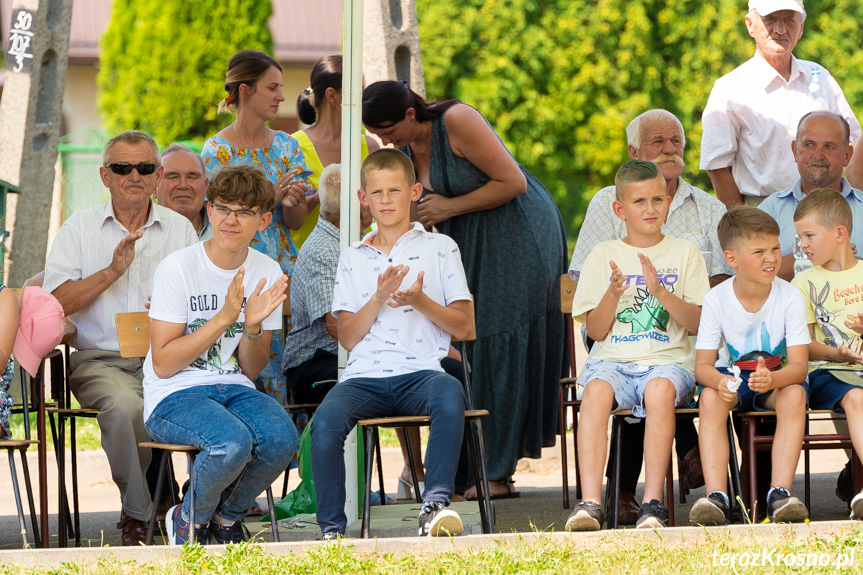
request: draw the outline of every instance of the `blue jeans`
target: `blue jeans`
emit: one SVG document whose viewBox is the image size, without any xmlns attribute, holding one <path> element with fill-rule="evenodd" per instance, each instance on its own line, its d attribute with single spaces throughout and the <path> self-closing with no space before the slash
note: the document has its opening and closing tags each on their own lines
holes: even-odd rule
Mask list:
<svg viewBox="0 0 863 575">
<path fill-rule="evenodd" d="M 254 389 L 236 384 L 219 384 L 194 387 L 174 392 L 159 403 L 145 424 L 150 436 L 158 442 L 192 445 L 201 450 L 195 461 L 196 485 L 196 523 L 206 524 L 215 515 L 226 521 L 242 520 L 258 495 L 267 489 L 285 469 L 299 446 L 296 429 L 290 418 L 276 400 Z M 183 517 L 189 518 L 190 498 L 184 498 L 182 508 Z"/>
<path fill-rule="evenodd" d="M 453 377 L 443 372 L 427 370 L 404 375 L 384 378 L 355 378 L 339 383 L 328 393 L 316 412 L 311 424 L 311 444 L 312 466 L 317 498 L 317 520 L 323 533 L 335 531 L 344 534 L 348 523 L 344 508 L 346 495 L 345 488 L 344 445 L 346 437 L 360 419 L 394 416 L 430 415 L 431 424 L 426 456 L 426 475 L 424 501 L 449 503 L 454 492 L 454 479 L 464 431 L 464 416 L 466 400 L 461 383 Z"/>
</svg>

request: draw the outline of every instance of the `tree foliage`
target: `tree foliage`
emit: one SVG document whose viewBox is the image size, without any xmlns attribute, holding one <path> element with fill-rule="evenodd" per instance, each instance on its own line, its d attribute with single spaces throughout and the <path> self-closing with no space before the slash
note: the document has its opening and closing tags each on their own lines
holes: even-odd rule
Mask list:
<svg viewBox="0 0 863 575">
<path fill-rule="evenodd" d="M 181 140 L 199 140 L 212 135 L 228 122 L 228 117 L 217 117 L 216 105 L 225 95 L 224 86 L 227 63 L 232 54 L 241 49 L 259 49 L 272 53 L 272 37 L 267 24 L 273 10 L 270 0 L 197 0 L 193 2 L 153 0 L 114 0 L 109 24 L 102 38 L 100 69 L 97 77 L 100 110 L 105 126 L 111 134 L 134 128 L 149 133 L 162 145 Z"/>
<path fill-rule="evenodd" d="M 701 114 L 715 80 L 750 58 L 756 49 L 744 26 L 745 8 L 744 0 L 508 0 L 462 0 L 458 2 L 416 0 L 427 92 L 431 98 L 458 98 L 474 106 L 487 117 L 520 162 L 546 184 L 560 207 L 570 239 L 574 241 L 589 199 L 600 188 L 610 184 L 618 166 L 627 159 L 625 128 L 632 118 L 649 108 L 662 107 L 681 118 L 687 137 L 685 177 L 703 189 L 711 190 L 709 178 L 698 170 L 701 138 Z M 863 5 L 859 0 L 824 0 L 811 6 L 803 38 L 794 51 L 799 58 L 818 61 L 836 77 L 855 111 L 863 111 L 863 80 L 857 72 L 863 67 L 863 53 L 858 47 Z"/>
</svg>

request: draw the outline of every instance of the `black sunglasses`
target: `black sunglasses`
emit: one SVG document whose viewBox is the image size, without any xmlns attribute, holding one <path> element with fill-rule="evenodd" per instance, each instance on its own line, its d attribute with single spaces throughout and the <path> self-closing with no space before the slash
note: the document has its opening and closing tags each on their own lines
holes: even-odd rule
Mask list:
<svg viewBox="0 0 863 575">
<path fill-rule="evenodd" d="M 152 163 L 141 163 L 137 164 L 123 163 L 109 163 L 104 166 L 109 169 L 114 173 L 120 175 L 129 175 L 132 171 L 134 169 L 142 176 L 153 174 L 158 167 L 158 164 Z"/>
</svg>

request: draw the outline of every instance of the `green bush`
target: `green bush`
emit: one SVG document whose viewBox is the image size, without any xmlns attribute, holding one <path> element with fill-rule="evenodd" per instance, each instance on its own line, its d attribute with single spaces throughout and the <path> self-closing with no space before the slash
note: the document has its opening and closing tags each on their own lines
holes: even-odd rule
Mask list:
<svg viewBox="0 0 863 575">
<path fill-rule="evenodd" d="M 114 133 L 135 128 L 151 134 L 162 146 L 177 140 L 202 140 L 212 135 L 230 121 L 228 116 L 217 117 L 216 105 L 226 94 L 224 90 L 225 72 L 230 55 L 241 49 L 260 49 L 272 53 L 272 37 L 268 27 L 272 6 L 270 0 L 198 0 L 194 2 L 153 0 L 114 0 L 109 24 L 101 40 L 101 58 L 98 78 L 99 110 L 108 131 Z"/>
<path fill-rule="evenodd" d="M 490 120 L 518 160 L 548 186 L 561 210 L 570 241 L 576 238 L 589 198 L 600 188 L 610 184 L 617 167 L 627 159 L 625 128 L 633 117 L 649 108 L 662 107 L 679 116 L 687 133 L 686 178 L 705 190 L 712 190 L 707 173 L 699 173 L 701 114 L 715 80 L 750 58 L 756 49 L 744 26 L 745 4 L 742 0 L 641 0 L 465 0 L 458 2 L 416 1 L 427 90 L 430 98 L 458 98 L 474 106 Z M 863 4 L 856 0 L 827 0 L 811 5 L 804 36 L 794 52 L 800 58 L 821 62 L 837 78 L 854 110 L 863 111 L 863 79 L 858 72 L 863 64 L 863 52 L 858 48 L 859 22 L 863 20 Z"/>
</svg>

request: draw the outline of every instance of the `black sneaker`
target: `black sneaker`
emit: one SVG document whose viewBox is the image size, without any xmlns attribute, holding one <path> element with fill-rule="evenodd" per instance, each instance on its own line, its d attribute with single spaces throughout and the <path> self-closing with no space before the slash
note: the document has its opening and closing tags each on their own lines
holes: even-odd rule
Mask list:
<svg viewBox="0 0 863 575">
<path fill-rule="evenodd" d="M 190 531 L 188 521 L 182 517 L 181 508 L 180 504 L 170 508 L 166 514 L 165 526 L 169 544 L 174 545 L 182 545 L 188 542 Z M 201 545 L 206 545 L 210 543 L 209 538 L 208 525 L 204 524 L 196 524 L 195 529 L 195 541 Z"/>
<path fill-rule="evenodd" d="M 727 524 L 728 509 L 727 496 L 719 491 L 713 491 L 708 496 L 697 499 L 690 512 L 689 520 L 692 525 L 699 525 L 703 526 L 712 525 L 723 525 Z"/>
<path fill-rule="evenodd" d="M 838 476 L 835 492 L 837 497 L 848 505 L 848 510 L 851 511 L 851 500 L 855 497 L 852 478 L 851 460 L 849 460 Z"/>
<path fill-rule="evenodd" d="M 343 537 L 343 535 L 337 531 L 326 532 L 322 533 L 321 541 L 336 541 Z"/>
<path fill-rule="evenodd" d="M 566 531 L 597 531 L 601 529 L 605 520 L 603 510 L 600 504 L 588 501 L 579 502 L 567 520 L 565 526 Z"/>
<path fill-rule="evenodd" d="M 669 512 L 665 505 L 659 501 L 655 499 L 641 505 L 638 514 L 638 519 L 636 523 L 636 529 L 662 528 L 666 526 L 669 516 Z"/>
<path fill-rule="evenodd" d="M 235 544 L 250 540 L 250 534 L 243 521 L 236 521 L 229 525 L 222 524 L 215 520 L 210 522 L 208 530 L 211 538 L 214 544 Z"/>
<path fill-rule="evenodd" d="M 461 535 L 464 529 L 461 519 L 458 513 L 439 502 L 428 502 L 423 505 L 422 511 L 419 516 L 419 536 L 452 536 Z"/>
<path fill-rule="evenodd" d="M 802 522 L 809 518 L 808 510 L 804 504 L 797 498 L 791 495 L 787 489 L 780 487 L 773 487 L 768 494 L 767 501 L 767 515 L 770 522 Z"/>
</svg>

